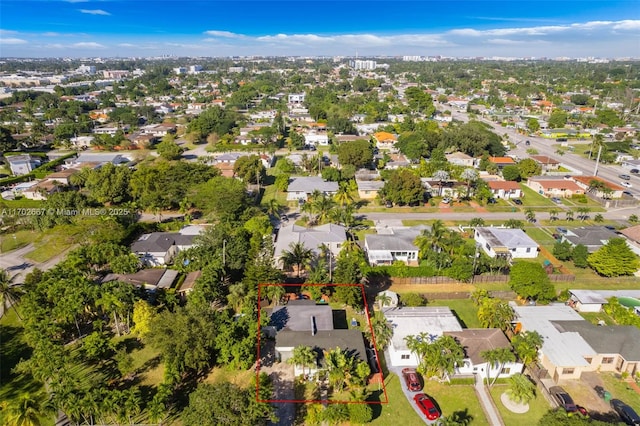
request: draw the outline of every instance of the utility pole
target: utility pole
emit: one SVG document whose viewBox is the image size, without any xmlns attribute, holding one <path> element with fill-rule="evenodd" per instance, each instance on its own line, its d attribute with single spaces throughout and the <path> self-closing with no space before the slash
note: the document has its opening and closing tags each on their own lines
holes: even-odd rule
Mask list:
<svg viewBox="0 0 640 426">
<path fill-rule="evenodd" d="M 226 266 L 226 239 L 224 239 L 223 242 L 223 266 Z"/>
<path fill-rule="evenodd" d="M 594 176 L 597 176 L 599 163 L 602 149 L 602 145 L 600 145 L 596 161 L 594 173 Z"/>
</svg>

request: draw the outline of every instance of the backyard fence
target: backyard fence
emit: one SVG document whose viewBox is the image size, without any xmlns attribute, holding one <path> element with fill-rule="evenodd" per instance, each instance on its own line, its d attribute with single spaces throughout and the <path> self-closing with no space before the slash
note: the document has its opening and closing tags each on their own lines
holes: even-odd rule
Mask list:
<svg viewBox="0 0 640 426">
<path fill-rule="evenodd" d="M 396 285 L 417 285 L 450 284 L 468 284 L 452 278 L 443 276 L 438 276 L 434 277 L 390 277 L 389 279 L 391 284 Z M 487 283 L 503 283 L 509 281 L 509 275 L 476 275 L 471 282 L 472 284 Z M 549 278 L 551 282 L 571 282 L 575 281 L 575 275 L 571 274 L 548 274 Z"/>
</svg>

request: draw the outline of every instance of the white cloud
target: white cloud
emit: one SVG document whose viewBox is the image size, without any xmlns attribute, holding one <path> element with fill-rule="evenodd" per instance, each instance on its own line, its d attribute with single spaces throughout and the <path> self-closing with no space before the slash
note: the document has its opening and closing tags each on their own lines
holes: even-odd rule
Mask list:
<svg viewBox="0 0 640 426">
<path fill-rule="evenodd" d="M 119 47 L 135 47 L 136 45 L 129 43 L 120 43 L 116 45 Z"/>
<path fill-rule="evenodd" d="M 11 45 L 16 45 L 25 44 L 29 43 L 26 40 L 18 38 L 1 38 L 0 40 L 0 44 Z"/>
<path fill-rule="evenodd" d="M 640 31 L 640 20 L 622 20 L 624 21 L 619 21 L 615 23 L 614 22 L 613 29 L 616 30 L 631 30 Z"/>
<path fill-rule="evenodd" d="M 97 15 L 108 16 L 112 15 L 108 12 L 100 9 L 79 9 L 80 12 L 84 14 Z"/>
<path fill-rule="evenodd" d="M 42 32 L 42 36 L 49 37 L 55 37 L 63 35 L 57 32 L 44 32 L 43 34 Z"/>
<path fill-rule="evenodd" d="M 78 43 L 72 44 L 71 47 L 78 48 L 104 49 L 103 48 L 107 47 L 97 42 L 80 42 Z"/>
<path fill-rule="evenodd" d="M 63 49 L 66 47 L 62 44 L 58 43 L 54 43 L 52 44 L 48 44 L 44 45 L 44 48 L 49 49 Z"/>
<path fill-rule="evenodd" d="M 244 35 L 231 32 L 227 31 L 215 30 L 208 30 L 210 31 L 206 31 L 203 33 L 213 37 L 226 38 L 245 38 L 246 36 Z"/>
<path fill-rule="evenodd" d="M 16 34 L 19 32 L 12 30 L 8 30 L 0 29 L 0 35 L 7 35 Z"/>
</svg>

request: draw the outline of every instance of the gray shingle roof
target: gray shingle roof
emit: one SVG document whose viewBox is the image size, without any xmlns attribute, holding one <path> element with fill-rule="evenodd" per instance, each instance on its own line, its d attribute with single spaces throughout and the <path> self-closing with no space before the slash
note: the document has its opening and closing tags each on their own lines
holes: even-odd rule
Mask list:
<svg viewBox="0 0 640 426">
<path fill-rule="evenodd" d="M 276 327 L 277 330 L 303 331 L 311 332 L 311 318 L 313 318 L 316 331 L 324 330 L 325 331 L 334 329 L 332 308 L 328 305 L 316 305 L 315 302 L 309 303 L 303 303 L 306 301 L 290 301 L 287 305 L 274 307 L 270 317 L 270 324 Z"/>
<path fill-rule="evenodd" d="M 292 243 L 301 243 L 307 248 L 313 250 L 316 254 L 320 253 L 319 247 L 327 243 L 341 243 L 346 241 L 346 233 L 345 228 L 339 225 L 331 224 L 327 224 L 311 228 L 307 228 L 293 224 L 279 229 L 274 254 L 274 258 L 279 259 L 284 251 L 289 250 Z"/>
<path fill-rule="evenodd" d="M 564 238 L 574 245 L 582 244 L 592 249 L 595 249 L 605 244 L 609 239 L 617 237 L 617 234 L 613 231 L 602 226 L 590 226 L 588 227 L 582 227 L 570 229 L 568 231 Z"/>
<path fill-rule="evenodd" d="M 155 253 L 166 252 L 175 242 L 176 236 L 180 235 L 176 233 L 161 232 L 144 234 L 135 242 L 133 244 L 131 248 L 134 253 Z"/>
<path fill-rule="evenodd" d="M 338 182 L 325 181 L 320 177 L 313 176 L 309 177 L 292 177 L 288 187 L 287 192 L 303 192 L 310 194 L 317 190 L 324 193 L 328 193 L 337 192 L 339 187 Z"/>
<path fill-rule="evenodd" d="M 328 331 L 322 330 L 317 332 L 313 337 L 309 331 L 291 331 L 283 330 L 276 335 L 276 348 L 295 347 L 301 345 L 317 348 L 317 352 L 322 353 L 323 349 L 327 351 L 331 349 L 340 348 L 348 354 L 362 361 L 366 361 L 367 357 L 362 332 L 356 329 L 346 330 L 342 329 Z"/>
<path fill-rule="evenodd" d="M 554 326 L 562 333 L 569 332 L 578 332 L 586 342 L 599 354 L 620 354 L 627 361 L 640 361 L 640 329 L 634 326 L 597 326 L 585 320 L 577 321 L 557 321 L 553 322 Z"/>
</svg>

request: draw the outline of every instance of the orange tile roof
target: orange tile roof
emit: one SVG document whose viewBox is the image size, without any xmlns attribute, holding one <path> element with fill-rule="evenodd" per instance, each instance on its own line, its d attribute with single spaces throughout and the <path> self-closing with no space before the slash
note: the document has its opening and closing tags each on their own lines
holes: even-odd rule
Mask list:
<svg viewBox="0 0 640 426">
<path fill-rule="evenodd" d="M 614 191 L 620 191 L 626 189 L 621 186 L 613 183 L 609 181 L 596 176 L 574 176 L 573 178 L 574 180 L 583 184 L 589 186 L 591 181 L 594 180 L 604 183 L 608 188 Z"/>
<path fill-rule="evenodd" d="M 489 157 L 489 161 L 496 164 L 515 164 L 515 161 L 510 157 Z"/>
<path fill-rule="evenodd" d="M 390 140 L 395 141 L 397 140 L 396 136 L 388 132 L 378 132 L 374 134 L 375 139 L 379 141 L 388 141 Z"/>
<path fill-rule="evenodd" d="M 490 189 L 499 190 L 501 189 L 506 190 L 512 190 L 521 189 L 518 183 L 514 181 L 488 181 L 487 183 Z"/>
</svg>

